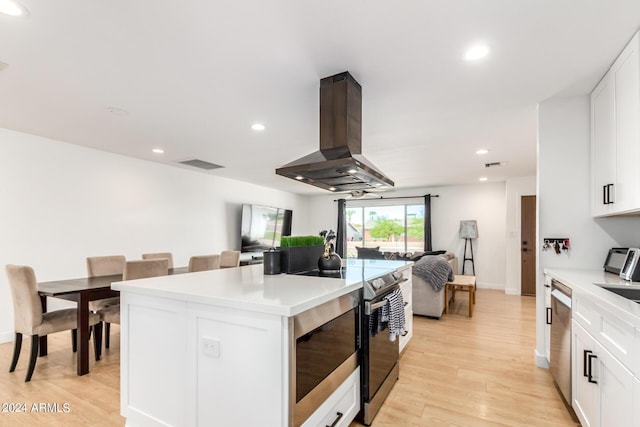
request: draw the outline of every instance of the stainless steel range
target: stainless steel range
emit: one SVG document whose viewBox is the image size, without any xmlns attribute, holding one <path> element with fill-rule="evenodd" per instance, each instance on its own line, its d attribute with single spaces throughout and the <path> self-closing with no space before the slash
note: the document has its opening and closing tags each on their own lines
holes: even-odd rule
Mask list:
<svg viewBox="0 0 640 427">
<path fill-rule="evenodd" d="M 399 285 L 405 280 L 400 272 L 387 273 L 363 282 L 363 300 L 361 337 L 362 353 L 361 371 L 362 375 L 361 386 L 361 394 L 362 402 L 360 418 L 365 425 L 370 425 L 399 376 L 399 339 L 390 340 L 388 325 L 380 321 L 380 312 L 387 303 L 386 297 L 399 289 Z"/>
<path fill-rule="evenodd" d="M 380 265 L 376 266 L 367 265 L 364 260 L 350 260 L 347 267 L 338 272 L 325 272 L 314 270 L 296 273 L 302 275 L 335 278 L 347 278 L 347 280 L 362 280 L 363 285 L 361 302 L 357 310 L 351 311 L 357 315 L 358 323 L 357 331 L 360 354 L 359 359 L 361 370 L 361 410 L 357 418 L 366 425 L 370 425 L 399 376 L 399 339 L 391 340 L 387 323 L 380 321 L 380 312 L 387 303 L 387 297 L 399 289 L 401 283 L 407 280 L 400 272 L 393 271 Z M 345 371 L 353 370 L 353 358 L 349 358 L 351 346 L 344 349 L 344 355 L 331 364 L 331 368 L 322 370 L 321 366 L 325 366 L 327 350 L 314 352 L 321 355 L 323 362 L 308 363 L 311 358 L 304 356 L 309 372 L 297 372 L 298 383 L 296 389 L 299 391 L 303 390 L 302 382 L 309 378 L 325 378 L 330 371 L 332 376 L 343 370 L 340 364 L 349 364 Z M 315 403 L 304 409 L 306 402 L 297 401 L 296 410 L 301 416 L 298 420 L 304 419 L 322 399 L 314 399 Z M 304 334 L 304 340 L 296 334 L 298 339 L 296 356 L 304 355 L 300 350 L 309 345 Z M 323 344 L 325 349 L 339 341 L 335 337 Z M 344 325 L 347 329 L 352 320 L 345 319 Z M 338 331 L 337 327 L 327 328 L 327 330 Z M 310 383 L 317 384 L 316 380 Z"/>
</svg>

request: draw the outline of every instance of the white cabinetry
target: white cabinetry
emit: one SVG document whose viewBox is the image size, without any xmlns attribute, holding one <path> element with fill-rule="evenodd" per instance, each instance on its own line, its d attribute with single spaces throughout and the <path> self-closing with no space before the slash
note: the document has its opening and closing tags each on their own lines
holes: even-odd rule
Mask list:
<svg viewBox="0 0 640 427">
<path fill-rule="evenodd" d="M 400 285 L 405 305 L 405 323 L 406 335 L 400 335 L 399 349 L 400 354 L 413 336 L 413 320 L 412 297 L 412 267 L 410 266 L 398 271 L 403 274 L 403 278 L 407 280 Z"/>
<path fill-rule="evenodd" d="M 550 285 L 551 281 L 551 277 L 545 276 L 544 293 L 545 291 L 545 313 L 546 317 L 545 322 L 545 354 L 547 366 L 548 368 L 550 357 L 550 350 L 551 318 L 551 289 Z"/>
<path fill-rule="evenodd" d="M 592 216 L 604 216 L 632 212 L 640 210 L 640 169 L 636 166 L 640 160 L 640 35 L 635 35 L 591 94 L 592 175 Z"/>
<path fill-rule="evenodd" d="M 302 427 L 330 426 L 339 427 L 348 426 L 358 413 L 360 409 L 360 368 L 357 368 L 311 416 L 302 424 Z"/>
<path fill-rule="evenodd" d="M 638 341 L 636 328 L 609 310 L 595 298 L 586 294 L 574 293 L 574 308 L 572 328 L 572 405 L 581 423 L 585 427 L 631 426 L 638 415 L 635 408 L 639 390 L 633 370 L 638 351 Z"/>
</svg>

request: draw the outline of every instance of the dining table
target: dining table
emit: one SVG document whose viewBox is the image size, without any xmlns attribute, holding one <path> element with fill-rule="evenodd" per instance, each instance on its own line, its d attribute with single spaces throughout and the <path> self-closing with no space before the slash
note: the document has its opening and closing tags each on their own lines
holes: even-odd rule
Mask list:
<svg viewBox="0 0 640 427">
<path fill-rule="evenodd" d="M 89 302 L 102 299 L 118 296 L 119 292 L 111 288 L 111 283 L 123 281 L 123 274 L 79 278 L 42 282 L 38 282 L 38 292 L 40 296 L 43 312 L 47 312 L 47 296 L 77 302 L 77 308 L 78 342 L 77 349 L 77 376 L 86 375 L 89 371 Z M 47 335 L 40 336 L 39 356 L 47 356 Z M 171 275 L 188 273 L 188 267 L 170 268 L 167 274 Z"/>
</svg>

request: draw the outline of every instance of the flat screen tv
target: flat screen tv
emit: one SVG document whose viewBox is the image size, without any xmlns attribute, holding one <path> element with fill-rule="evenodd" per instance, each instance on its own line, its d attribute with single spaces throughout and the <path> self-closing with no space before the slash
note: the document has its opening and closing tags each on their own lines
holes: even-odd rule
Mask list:
<svg viewBox="0 0 640 427">
<path fill-rule="evenodd" d="M 279 246 L 281 236 L 287 236 L 291 235 L 292 210 L 248 204 L 243 204 L 242 209 L 241 232 L 241 252 L 263 252 L 270 248 Z"/>
</svg>

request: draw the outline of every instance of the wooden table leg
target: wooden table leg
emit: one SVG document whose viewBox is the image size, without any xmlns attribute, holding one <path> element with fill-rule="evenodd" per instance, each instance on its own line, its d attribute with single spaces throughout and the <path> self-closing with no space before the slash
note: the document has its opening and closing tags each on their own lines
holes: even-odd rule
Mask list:
<svg viewBox="0 0 640 427">
<path fill-rule="evenodd" d="M 89 304 L 88 295 L 80 291 L 78 299 L 77 308 L 78 343 L 77 360 L 77 375 L 83 375 L 89 373 Z"/>
<path fill-rule="evenodd" d="M 445 314 L 448 314 L 449 312 L 449 304 L 448 291 L 449 287 L 446 283 L 445 285 L 444 291 L 445 303 Z"/>
<path fill-rule="evenodd" d="M 48 346 L 47 335 L 44 335 L 39 337 L 39 356 L 46 356 L 48 353 Z M 42 311 L 44 314 L 47 310 L 47 297 L 45 296 L 40 296 L 41 301 Z"/>
<path fill-rule="evenodd" d="M 475 294 L 473 286 L 471 286 L 467 289 L 469 289 L 469 317 L 472 317 L 473 311 L 473 307 L 475 298 Z"/>
</svg>

